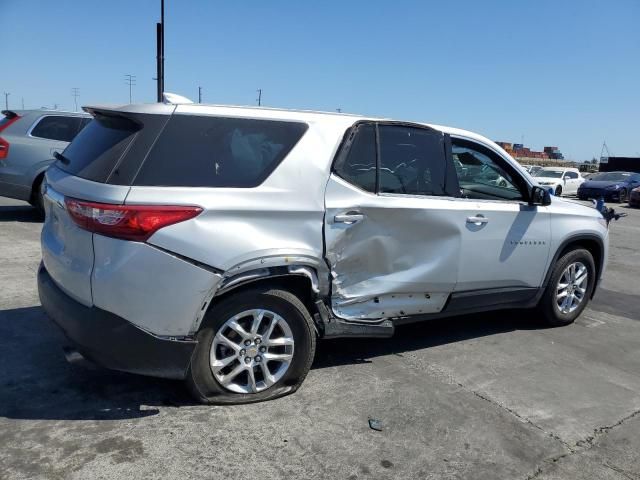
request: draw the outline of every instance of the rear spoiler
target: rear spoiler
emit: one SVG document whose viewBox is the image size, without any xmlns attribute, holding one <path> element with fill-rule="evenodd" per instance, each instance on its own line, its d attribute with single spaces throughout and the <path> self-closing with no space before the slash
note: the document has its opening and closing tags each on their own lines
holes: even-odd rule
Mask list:
<svg viewBox="0 0 640 480">
<path fill-rule="evenodd" d="M 11 119 L 18 117 L 18 114 L 15 112 L 8 110 L 2 110 L 1 112 L 6 118 Z"/>
</svg>

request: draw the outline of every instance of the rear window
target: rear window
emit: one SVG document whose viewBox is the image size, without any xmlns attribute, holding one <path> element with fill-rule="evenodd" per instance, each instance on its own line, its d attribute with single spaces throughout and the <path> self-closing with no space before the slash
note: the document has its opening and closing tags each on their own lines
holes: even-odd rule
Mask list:
<svg viewBox="0 0 640 480">
<path fill-rule="evenodd" d="M 141 127 L 134 122 L 125 118 L 97 115 L 76 137 L 63 153 L 64 157 L 68 159 L 68 163 L 58 161 L 56 165 L 69 173 L 92 181 L 105 182 L 113 169 Z"/>
<path fill-rule="evenodd" d="M 173 115 L 148 156 L 134 181 L 134 185 L 149 186 L 233 187 L 250 188 L 261 184 L 287 155 L 307 130 L 307 124 L 294 122 L 218 117 Z"/>
</svg>

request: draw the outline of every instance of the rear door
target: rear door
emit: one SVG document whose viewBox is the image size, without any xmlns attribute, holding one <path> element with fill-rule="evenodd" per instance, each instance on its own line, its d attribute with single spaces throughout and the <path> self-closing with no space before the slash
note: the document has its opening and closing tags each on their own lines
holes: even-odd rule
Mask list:
<svg viewBox="0 0 640 480">
<path fill-rule="evenodd" d="M 564 192 L 568 194 L 576 194 L 578 187 L 583 181 L 580 176 L 577 172 L 570 171 L 566 171 L 564 175 L 565 182 L 565 187 Z"/>
<path fill-rule="evenodd" d="M 42 231 L 42 249 L 44 265 L 55 282 L 72 297 L 89 307 L 93 304 L 91 288 L 91 275 L 94 263 L 93 234 L 78 227 L 71 218 L 66 199 L 75 198 L 101 203 L 123 204 L 129 190 L 128 186 L 105 183 L 135 137 L 141 126 L 127 119 L 115 117 L 105 117 L 98 115 L 94 121 L 80 133 L 64 152 L 65 161 L 59 161 L 47 171 L 44 200 L 46 216 Z"/>
<path fill-rule="evenodd" d="M 456 284 L 461 237 L 460 206 L 453 198 L 458 189 L 452 163 L 447 161 L 447 137 L 441 132 L 418 125 L 385 123 L 360 123 L 350 133 L 337 158 L 326 189 L 325 239 L 327 260 L 332 272 L 332 309 L 339 317 L 351 319 L 371 319 L 440 312 Z"/>
</svg>

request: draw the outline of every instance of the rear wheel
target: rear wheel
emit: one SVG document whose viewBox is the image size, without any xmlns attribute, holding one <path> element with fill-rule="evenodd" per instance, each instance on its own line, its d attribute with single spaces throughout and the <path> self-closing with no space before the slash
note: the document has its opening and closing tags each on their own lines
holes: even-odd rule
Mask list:
<svg viewBox="0 0 640 480">
<path fill-rule="evenodd" d="M 561 326 L 570 324 L 579 316 L 587 305 L 594 288 L 596 272 L 594 261 L 590 252 L 585 249 L 576 249 L 566 253 L 557 261 L 548 284 L 538 306 L 538 310 L 542 315 L 547 324 L 554 326 Z"/>
<path fill-rule="evenodd" d="M 34 182 L 32 189 L 31 198 L 30 204 L 37 210 L 37 214 L 44 219 L 45 213 L 44 206 L 44 202 L 42 190 L 42 184 L 44 175 L 40 175 Z"/>
<path fill-rule="evenodd" d="M 198 334 L 198 342 L 187 376 L 187 387 L 199 402 L 211 404 L 235 404 L 256 402 L 279 397 L 296 391 L 308 373 L 315 354 L 316 338 L 312 320 L 306 308 L 298 298 L 289 292 L 275 289 L 257 289 L 239 292 L 223 300 L 209 311 L 203 321 L 204 326 Z"/>
<path fill-rule="evenodd" d="M 556 196 L 560 197 L 562 194 L 562 188 L 561 186 L 557 186 L 555 192 L 555 196 Z"/>
</svg>

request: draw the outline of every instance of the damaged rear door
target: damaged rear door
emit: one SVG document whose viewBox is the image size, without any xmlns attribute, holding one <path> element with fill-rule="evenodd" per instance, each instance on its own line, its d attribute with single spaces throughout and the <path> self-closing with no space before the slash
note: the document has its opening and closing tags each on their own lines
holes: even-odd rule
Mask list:
<svg viewBox="0 0 640 480">
<path fill-rule="evenodd" d="M 461 208 L 454 199 L 459 188 L 451 158 L 449 138 L 439 131 L 418 125 L 392 122 L 361 122 L 351 129 L 337 157 L 326 190 L 325 242 L 327 259 L 332 273 L 332 309 L 337 316 L 347 319 L 369 320 L 439 312 L 456 285 L 461 237 L 459 217 L 461 212 L 451 215 Z"/>
</svg>

